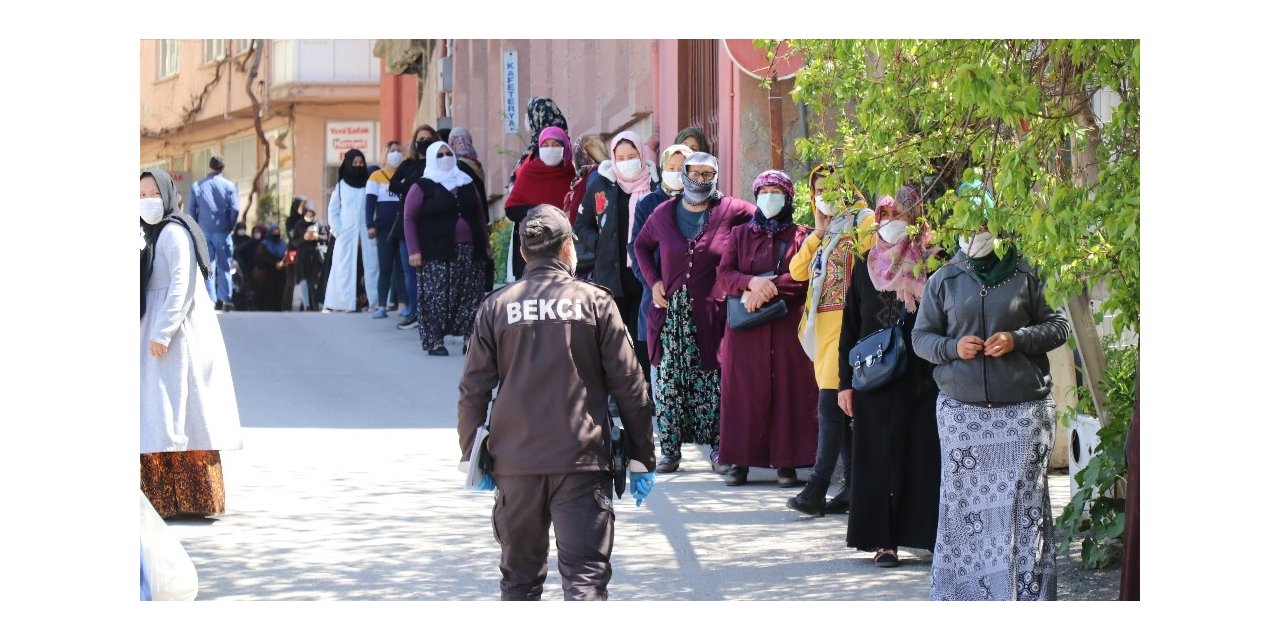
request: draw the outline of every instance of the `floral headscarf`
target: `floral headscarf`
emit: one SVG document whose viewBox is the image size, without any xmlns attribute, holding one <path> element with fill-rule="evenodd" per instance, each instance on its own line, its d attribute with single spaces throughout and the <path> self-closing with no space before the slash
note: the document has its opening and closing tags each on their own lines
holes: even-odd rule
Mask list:
<svg viewBox="0 0 1280 640">
<path fill-rule="evenodd" d="M 568 132 L 567 120 L 553 100 L 546 97 L 537 96 L 532 98 L 528 104 L 527 111 L 527 122 L 531 135 L 531 141 L 535 146 L 538 141 L 538 137 L 542 130 L 549 126 L 557 126 Z"/>
<path fill-rule="evenodd" d="M 794 185 L 789 175 L 782 171 L 770 169 L 762 173 L 753 181 L 752 190 L 753 195 L 758 196 L 760 189 L 766 186 L 774 186 L 782 189 L 786 198 L 785 203 L 778 215 L 771 219 L 765 217 L 761 211 L 757 210 L 751 223 L 755 227 L 771 233 L 775 233 L 793 223 L 793 208 Z"/>
<path fill-rule="evenodd" d="M 927 277 L 925 266 L 928 257 L 938 253 L 939 248 L 932 244 L 932 232 L 922 215 L 923 211 L 921 198 L 916 190 L 909 185 L 901 187 L 895 197 L 884 196 L 876 205 L 875 220 L 878 225 L 897 210 L 908 213 L 907 225 L 917 225 L 919 231 L 914 235 L 908 235 L 892 245 L 878 237 L 868 254 L 867 264 L 869 277 L 877 291 L 894 291 L 910 313 L 916 311 L 918 302 L 923 293 Z"/>
<path fill-rule="evenodd" d="M 465 157 L 473 160 L 479 160 L 470 132 L 464 127 L 456 127 L 451 130 L 447 143 L 454 151 L 457 157 L 461 158 Z"/>
</svg>

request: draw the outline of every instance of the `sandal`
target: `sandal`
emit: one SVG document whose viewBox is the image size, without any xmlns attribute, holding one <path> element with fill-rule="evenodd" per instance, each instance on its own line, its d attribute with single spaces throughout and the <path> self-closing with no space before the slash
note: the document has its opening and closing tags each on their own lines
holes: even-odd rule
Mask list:
<svg viewBox="0 0 1280 640">
<path fill-rule="evenodd" d="M 878 549 L 875 553 L 873 560 L 876 567 L 890 568 L 899 566 L 900 562 L 897 554 L 896 549 Z"/>
</svg>

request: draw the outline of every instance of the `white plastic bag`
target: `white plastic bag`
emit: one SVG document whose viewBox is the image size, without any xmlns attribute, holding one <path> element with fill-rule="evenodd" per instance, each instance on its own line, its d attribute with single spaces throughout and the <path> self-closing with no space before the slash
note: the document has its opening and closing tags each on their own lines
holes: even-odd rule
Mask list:
<svg viewBox="0 0 1280 640">
<path fill-rule="evenodd" d="M 150 581 L 151 600 L 190 601 L 195 599 L 198 591 L 198 581 L 195 567 L 178 538 L 169 528 L 153 507 L 147 497 L 139 489 L 140 503 L 140 531 L 143 569 Z"/>
</svg>

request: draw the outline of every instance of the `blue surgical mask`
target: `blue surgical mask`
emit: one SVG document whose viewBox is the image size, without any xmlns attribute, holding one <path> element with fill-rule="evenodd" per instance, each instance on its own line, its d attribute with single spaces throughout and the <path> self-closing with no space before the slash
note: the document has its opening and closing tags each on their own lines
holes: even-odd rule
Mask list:
<svg viewBox="0 0 1280 640">
<path fill-rule="evenodd" d="M 785 194 L 775 193 L 762 193 L 757 196 L 756 202 L 757 206 L 766 218 L 771 219 L 778 215 L 786 204 L 786 198 Z"/>
</svg>

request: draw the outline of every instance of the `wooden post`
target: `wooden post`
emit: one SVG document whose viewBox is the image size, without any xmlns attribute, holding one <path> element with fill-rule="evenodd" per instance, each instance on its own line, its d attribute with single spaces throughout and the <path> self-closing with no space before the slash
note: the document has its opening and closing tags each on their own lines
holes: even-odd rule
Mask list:
<svg viewBox="0 0 1280 640">
<path fill-rule="evenodd" d="M 771 168 L 781 171 L 784 167 L 784 156 L 782 98 L 778 85 L 776 73 L 771 70 L 769 88 L 769 99 L 771 142 L 772 153 L 771 158 Z"/>
</svg>

